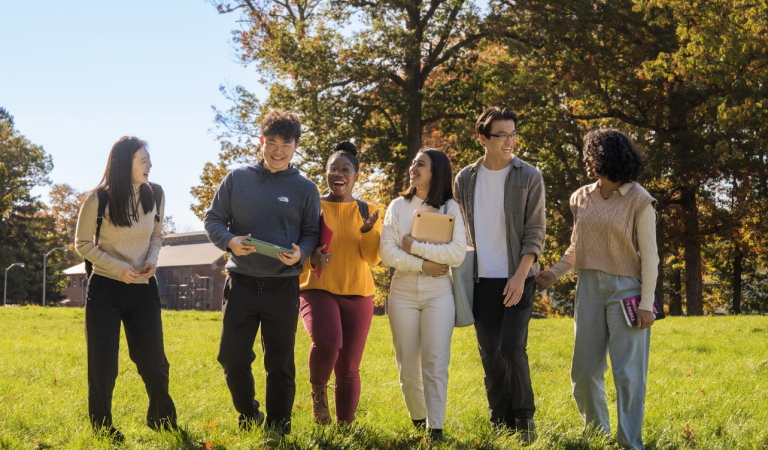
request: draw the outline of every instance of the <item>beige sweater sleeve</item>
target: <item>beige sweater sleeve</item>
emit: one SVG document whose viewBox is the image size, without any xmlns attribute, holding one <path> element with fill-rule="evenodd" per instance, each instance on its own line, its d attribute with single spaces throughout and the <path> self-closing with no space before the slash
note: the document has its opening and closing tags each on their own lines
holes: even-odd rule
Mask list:
<svg viewBox="0 0 768 450">
<path fill-rule="evenodd" d="M 163 230 L 165 200 L 165 196 L 163 196 L 159 209 L 159 216 L 160 220 L 154 222 L 154 228 L 150 240 L 150 244 L 145 261 L 151 263 L 155 266 L 157 266 L 159 253 L 162 246 L 163 238 L 164 235 Z"/>
<path fill-rule="evenodd" d="M 641 301 L 638 308 L 648 311 L 653 311 L 654 294 L 658 275 L 658 269 L 659 259 L 656 240 L 656 213 L 652 202 L 639 215 L 635 226 L 638 248 L 641 260 L 641 280 L 642 284 L 641 297 Z"/>
<path fill-rule="evenodd" d="M 77 252 L 84 258 L 94 264 L 105 269 L 114 278 L 118 280 L 125 266 L 131 265 L 126 262 L 117 259 L 112 256 L 95 245 L 94 241 L 97 225 L 98 201 L 96 194 L 90 194 L 85 200 L 81 209 L 77 222 L 75 244 Z M 103 221 L 102 228 L 102 232 L 104 229 L 106 220 Z"/>
</svg>

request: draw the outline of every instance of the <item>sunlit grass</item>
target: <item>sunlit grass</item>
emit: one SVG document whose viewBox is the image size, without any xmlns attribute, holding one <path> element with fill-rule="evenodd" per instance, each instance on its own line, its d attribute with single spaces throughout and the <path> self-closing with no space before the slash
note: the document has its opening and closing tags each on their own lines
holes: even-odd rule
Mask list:
<svg viewBox="0 0 768 450">
<path fill-rule="evenodd" d="M 120 366 L 113 408 L 115 425 L 126 435 L 125 449 L 159 448 L 236 449 L 272 447 L 290 449 L 430 448 L 487 449 L 520 448 L 515 435 L 497 435 L 488 425 L 482 370 L 472 327 L 455 329 L 449 381 L 449 402 L 445 427 L 446 439 L 440 444 L 431 443 L 413 429 L 402 401 L 387 318 L 375 316 L 362 365 L 362 396 L 355 427 L 318 426 L 311 422 L 307 360 L 309 340 L 300 323 L 297 335 L 297 393 L 293 417 L 293 433 L 283 439 L 262 430 L 242 434 L 216 355 L 221 326 L 220 313 L 168 311 L 164 313 L 165 346 L 171 365 L 171 392 L 177 406 L 182 433 L 156 433 L 145 426 L 146 392 L 122 340 Z M 702 449 L 768 449 L 768 317 L 749 316 L 717 318 L 669 318 L 654 324 L 644 438 L 649 449 L 697 448 Z M 77 309 L 27 307 L 0 309 L 0 448 L 111 448 L 112 443 L 92 437 L 87 420 L 86 360 L 83 310 Z M 613 441 L 582 433 L 582 424 L 570 393 L 569 370 L 573 339 L 573 322 L 569 319 L 532 320 L 528 348 L 537 406 L 536 421 L 540 436 L 531 449 L 599 449 L 616 447 Z M 263 399 L 264 381 L 260 346 L 256 344 L 257 361 L 254 367 L 259 399 Z M 609 408 L 615 410 L 615 398 L 610 371 L 607 375 Z"/>
</svg>

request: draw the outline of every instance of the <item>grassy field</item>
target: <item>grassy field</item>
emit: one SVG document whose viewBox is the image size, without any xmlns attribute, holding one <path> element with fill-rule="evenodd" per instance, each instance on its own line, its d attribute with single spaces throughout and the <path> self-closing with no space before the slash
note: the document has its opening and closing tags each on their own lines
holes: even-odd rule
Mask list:
<svg viewBox="0 0 768 450">
<path fill-rule="evenodd" d="M 346 429 L 312 424 L 310 416 L 308 372 L 306 361 L 309 338 L 299 324 L 296 353 L 298 391 L 293 418 L 293 433 L 283 440 L 262 430 L 242 434 L 216 356 L 220 327 L 220 313 L 164 311 L 165 343 L 171 366 L 171 390 L 184 431 L 155 433 L 142 423 L 147 403 L 146 394 L 123 340 L 113 410 L 115 424 L 126 436 L 124 448 L 246 449 L 250 448 L 325 449 L 396 448 L 495 449 L 520 448 L 515 436 L 495 434 L 488 425 L 482 370 L 472 327 L 459 329 L 454 332 L 445 441 L 433 445 L 412 429 L 400 393 L 387 317 L 375 317 L 362 365 L 363 391 L 356 426 Z M 768 449 L 768 316 L 704 318 L 669 318 L 654 324 L 644 436 L 648 449 Z M 111 443 L 92 437 L 86 417 L 86 365 L 83 309 L 24 307 L 0 309 L 0 448 L 111 448 Z M 616 443 L 581 433 L 582 424 L 570 392 L 569 369 L 573 338 L 573 322 L 569 319 L 532 320 L 529 341 L 529 353 L 537 405 L 536 422 L 541 433 L 531 449 L 613 449 Z M 255 376 L 259 398 L 263 399 L 264 379 L 259 345 Z M 607 375 L 609 406 L 615 411 L 611 372 Z"/>
</svg>

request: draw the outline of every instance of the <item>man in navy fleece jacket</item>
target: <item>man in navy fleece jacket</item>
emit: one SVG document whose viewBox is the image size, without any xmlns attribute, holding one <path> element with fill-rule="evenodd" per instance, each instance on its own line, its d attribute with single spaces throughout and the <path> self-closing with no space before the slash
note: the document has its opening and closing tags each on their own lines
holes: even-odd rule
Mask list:
<svg viewBox="0 0 768 450">
<path fill-rule="evenodd" d="M 320 198 L 315 184 L 301 175 L 290 163 L 299 142 L 301 132 L 300 123 L 295 114 L 287 111 L 272 111 L 261 124 L 263 158 L 257 164 L 233 170 L 224 178 L 205 217 L 205 230 L 211 242 L 221 249 L 231 253 L 226 267 L 228 274 L 224 290 L 223 323 L 218 359 L 222 365 L 235 408 L 240 413 L 239 426 L 246 430 L 263 422 L 265 417 L 256 398 L 251 366 L 255 358 L 253 347 L 257 331 L 261 327 L 265 371 L 267 375 L 266 392 L 267 425 L 285 434 L 291 431 L 291 412 L 295 396 L 294 344 L 298 318 L 299 277 L 303 260 L 311 254 L 317 246 L 319 235 Z M 294 251 L 279 255 L 279 260 L 257 253 L 254 247 L 242 243 L 248 235 Z"/>
</svg>

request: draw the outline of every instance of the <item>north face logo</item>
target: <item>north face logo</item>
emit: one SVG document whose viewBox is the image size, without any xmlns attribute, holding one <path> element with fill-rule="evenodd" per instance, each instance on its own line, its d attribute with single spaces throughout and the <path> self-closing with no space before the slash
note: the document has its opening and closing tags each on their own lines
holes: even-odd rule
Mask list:
<svg viewBox="0 0 768 450">
<path fill-rule="evenodd" d="M 279 197 L 278 196 L 278 200 L 284 202 L 289 202 L 289 199 L 287 197 L 283 196 Z"/>
</svg>

